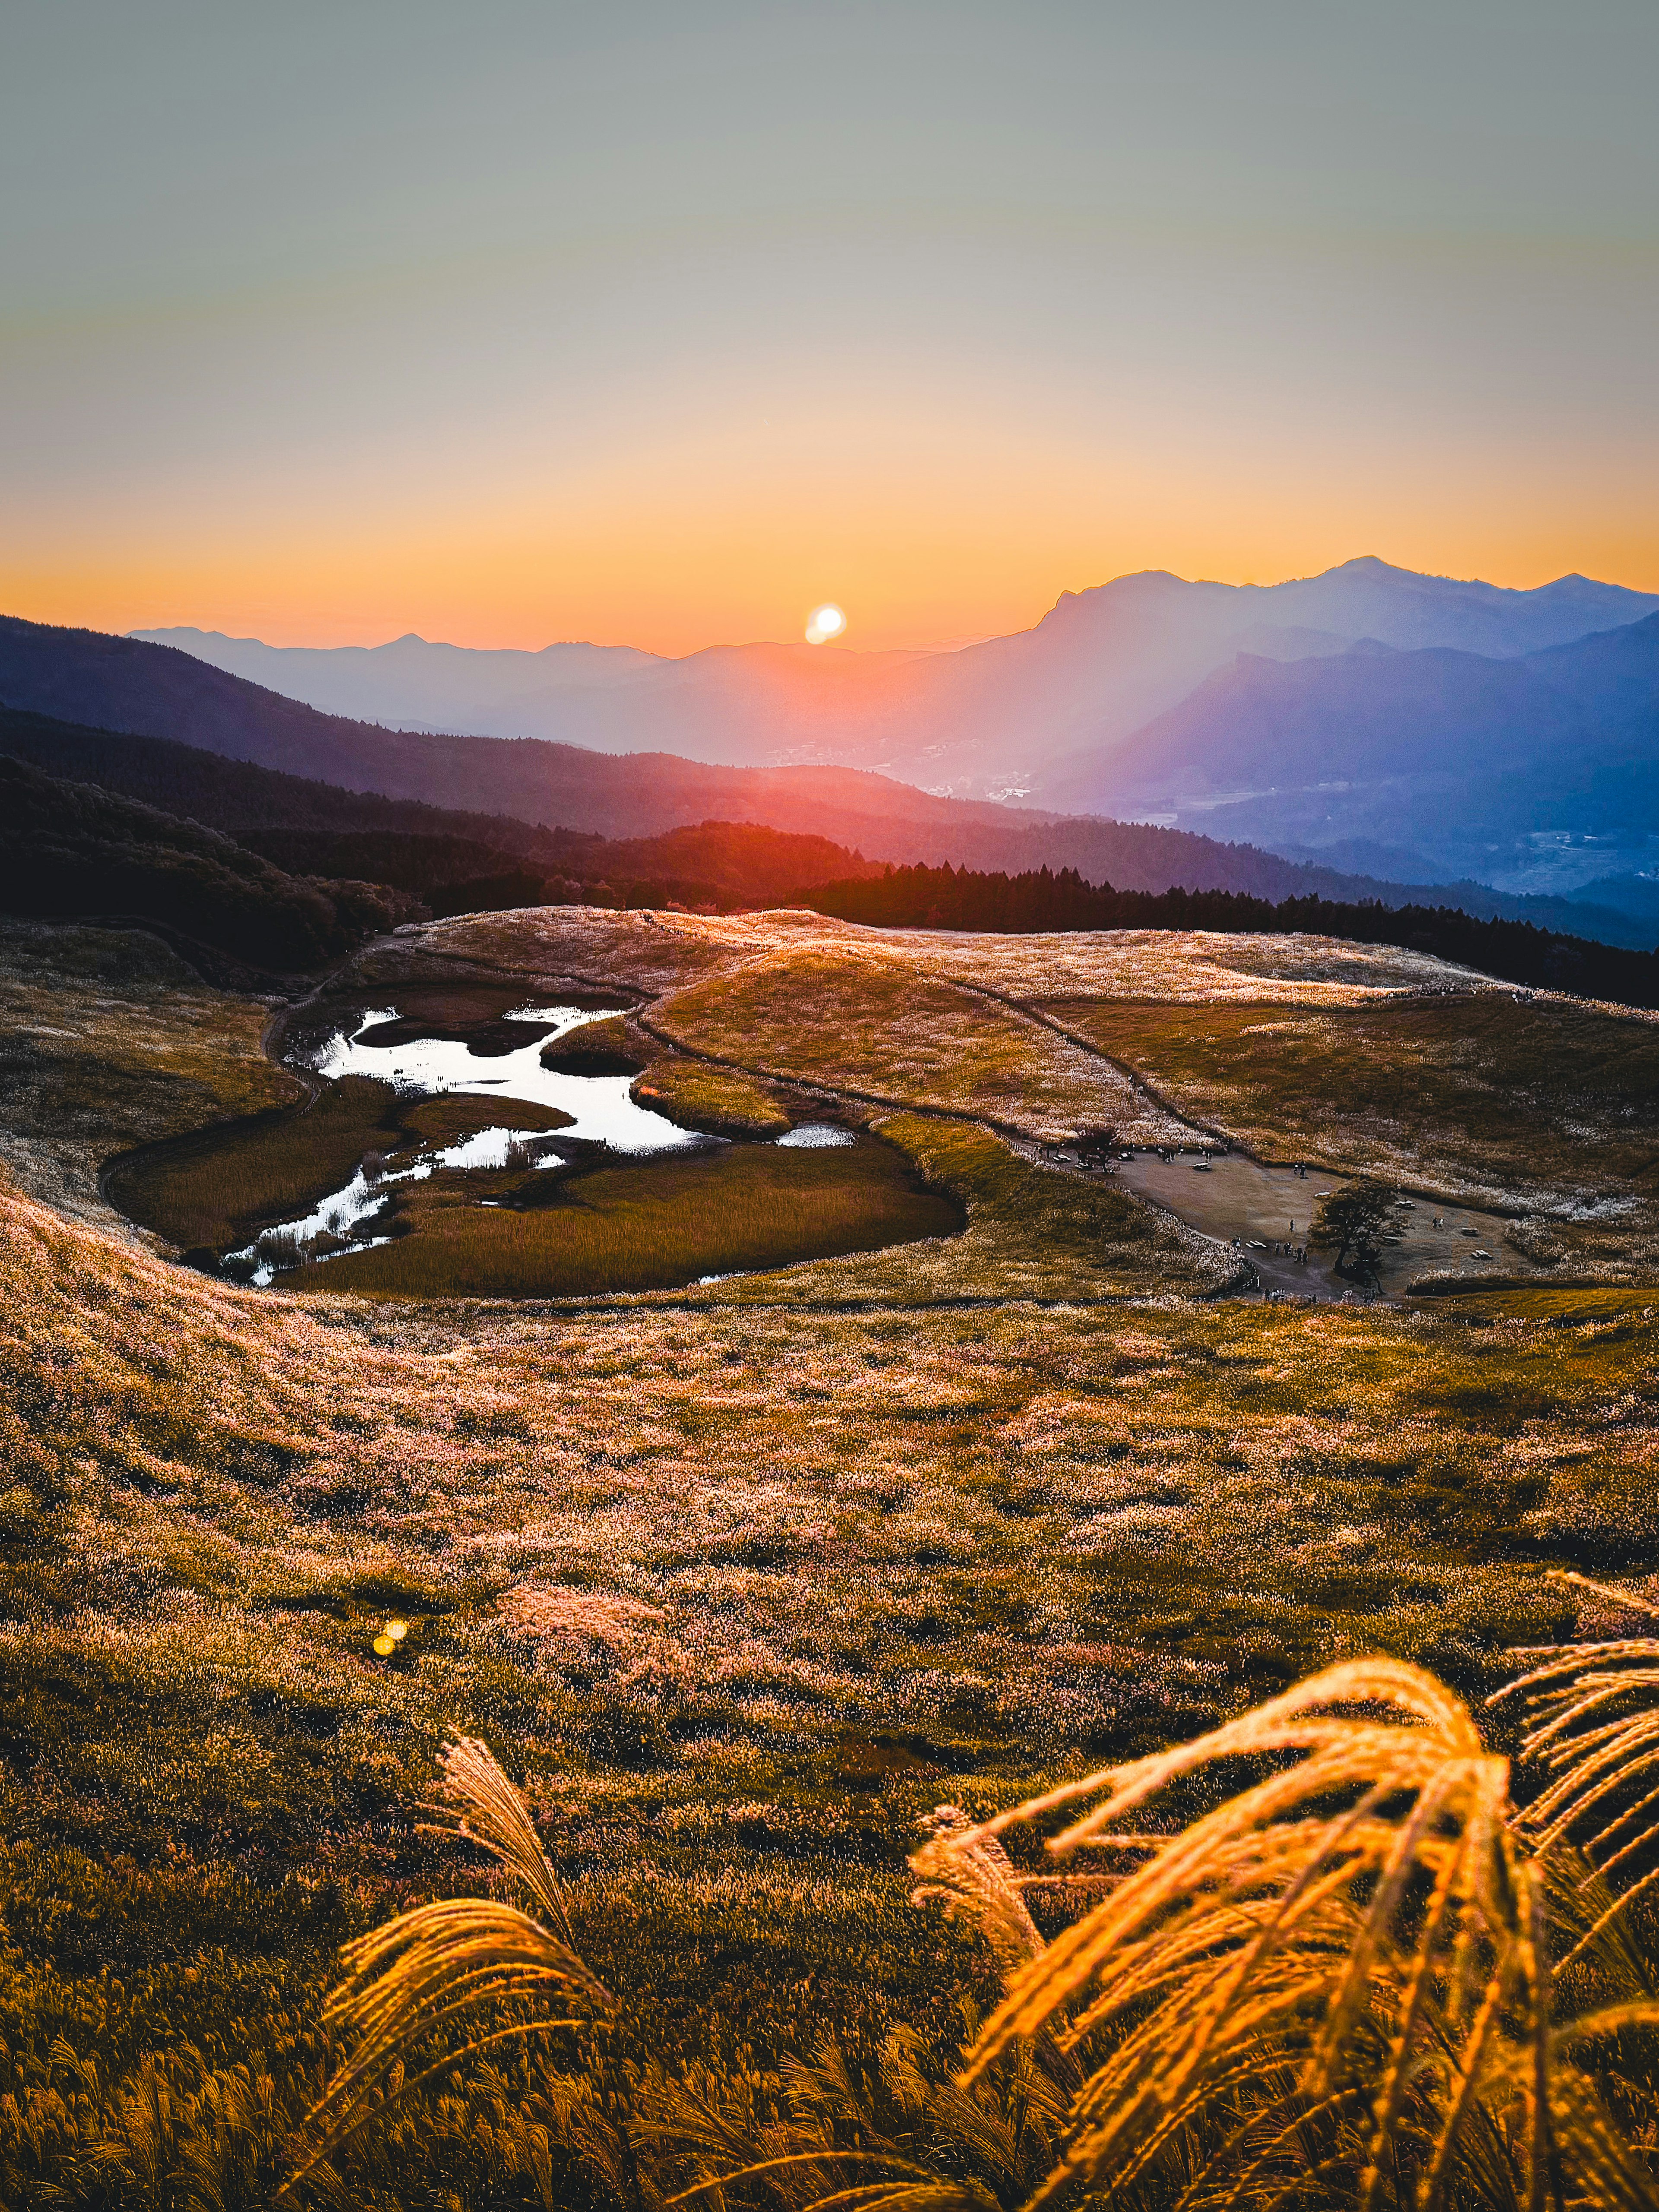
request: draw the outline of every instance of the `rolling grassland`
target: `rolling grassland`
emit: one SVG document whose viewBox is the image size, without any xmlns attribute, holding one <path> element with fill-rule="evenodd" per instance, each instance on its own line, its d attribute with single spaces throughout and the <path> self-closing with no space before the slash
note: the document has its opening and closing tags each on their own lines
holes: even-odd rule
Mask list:
<svg viewBox="0 0 1659 2212">
<path fill-rule="evenodd" d="M 1650 1018 L 1565 1000 L 1490 992 L 1474 997 L 1307 1009 L 1218 1005 L 1195 1020 L 1183 1009 L 1132 1003 L 1048 1002 L 1046 1010 L 1150 1079 L 1188 1112 L 1224 1126 L 1265 1157 L 1333 1159 L 1407 1183 L 1432 1179 L 1439 1188 L 1537 1217 L 1533 1240 L 1588 1258 L 1659 1260 L 1653 1200 L 1659 1192 L 1659 1029 Z"/>
<path fill-rule="evenodd" d="M 291 1291 L 245 1291 L 176 1267 L 98 1199 L 98 1158 L 289 1095 L 256 1051 L 265 1010 L 157 979 L 144 946 L 30 932 L 5 945 L 7 1018 L 33 1054 L 0 1200 L 0 1527 L 1 2204 L 226 2208 L 267 2203 L 339 2048 L 321 2015 L 339 1944 L 402 1905 L 489 1884 L 483 1859 L 422 1826 L 437 1750 L 454 1728 L 487 1739 L 538 1814 L 583 1955 L 623 2002 L 617 2062 L 663 2083 L 702 2064 L 769 2109 L 784 2060 L 834 2036 L 860 2066 L 899 2022 L 945 2038 L 996 1995 L 995 1967 L 969 1932 L 908 1902 L 917 1821 L 944 1800 L 981 1816 L 1096 1765 L 1196 1735 L 1328 1660 L 1377 1650 L 1431 1666 L 1468 1696 L 1496 1685 L 1509 1647 L 1573 1632 L 1577 1605 L 1550 1565 L 1636 1578 L 1659 1568 L 1656 1291 L 1492 1293 L 1402 1309 L 1263 1307 L 1218 1299 L 1225 1258 L 1122 1193 L 1047 1163 L 1038 1139 L 1127 1111 L 1178 1132 L 1159 1097 L 1021 1007 L 1127 997 L 1291 1007 L 1367 1010 L 1436 982 L 1434 963 L 1364 948 L 1165 943 L 891 939 L 787 915 L 722 921 L 574 913 L 453 922 L 370 951 L 348 986 L 425 975 L 621 989 L 670 1070 L 802 1109 L 831 1093 L 966 1224 L 957 1233 L 683 1290 L 506 1304 L 347 1296 L 330 1262 Z M 440 2077 L 297 2193 L 307 2205 L 523 2207 L 610 2201 L 566 2163 L 545 2069 L 511 2044 L 461 2083 Z"/>
<path fill-rule="evenodd" d="M 159 941 L 147 934 L 8 921 L 0 924 L 0 1046 L 4 1056 L 5 1103 L 0 1119 L 0 1153 L 21 1186 L 80 1217 L 118 1228 L 121 1220 L 100 1198 L 98 1170 L 114 1153 L 214 1123 L 292 1105 L 305 1096 L 301 1083 L 268 1060 L 260 1046 L 270 1009 L 209 989 Z"/>
</svg>

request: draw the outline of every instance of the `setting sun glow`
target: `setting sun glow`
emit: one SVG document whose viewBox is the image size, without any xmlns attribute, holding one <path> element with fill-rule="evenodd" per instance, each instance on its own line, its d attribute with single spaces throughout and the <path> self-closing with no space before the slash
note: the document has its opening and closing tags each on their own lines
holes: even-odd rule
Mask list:
<svg viewBox="0 0 1659 2212">
<path fill-rule="evenodd" d="M 828 641 L 841 635 L 847 627 L 847 618 L 842 609 L 834 604 L 826 604 L 815 608 L 806 622 L 805 634 L 807 642 L 816 645 Z"/>
</svg>

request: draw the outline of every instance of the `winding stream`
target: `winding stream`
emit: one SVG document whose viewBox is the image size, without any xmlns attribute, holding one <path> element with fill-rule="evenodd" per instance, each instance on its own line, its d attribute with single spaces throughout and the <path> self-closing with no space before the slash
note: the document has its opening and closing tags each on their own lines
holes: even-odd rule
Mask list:
<svg viewBox="0 0 1659 2212">
<path fill-rule="evenodd" d="M 525 1045 L 482 1055 L 463 1039 L 425 1036 L 376 1043 L 374 1033 L 403 1022 L 395 1005 L 365 1011 L 352 1030 L 337 1030 L 305 1060 L 313 1073 L 331 1081 L 355 1076 L 380 1082 L 405 1095 L 433 1097 L 453 1093 L 501 1100 L 504 1119 L 452 1144 L 431 1146 L 399 1168 L 366 1158 L 349 1180 L 302 1216 L 264 1227 L 249 1244 L 225 1256 L 256 1287 L 267 1287 L 283 1273 L 388 1243 L 373 1226 L 392 1208 L 395 1187 L 426 1180 L 440 1169 L 486 1172 L 507 1167 L 551 1169 L 597 1152 L 637 1158 L 722 1148 L 726 1139 L 684 1128 L 634 1101 L 629 1074 L 581 1074 L 543 1065 L 547 1048 L 583 1025 L 611 1018 L 623 1008 L 521 1006 L 501 1018 L 534 1027 Z M 826 1124 L 807 1122 L 770 1141 L 786 1148 L 826 1148 L 855 1144 L 851 1133 Z M 535 1105 L 566 1117 L 555 1131 L 511 1127 L 510 1110 L 514 1101 Z"/>
</svg>

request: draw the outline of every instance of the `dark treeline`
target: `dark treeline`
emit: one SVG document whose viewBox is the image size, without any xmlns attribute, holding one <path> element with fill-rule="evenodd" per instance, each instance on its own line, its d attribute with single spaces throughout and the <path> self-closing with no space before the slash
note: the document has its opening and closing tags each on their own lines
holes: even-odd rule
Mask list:
<svg viewBox="0 0 1659 2212">
<path fill-rule="evenodd" d="M 1626 950 L 1507 920 L 1480 920 L 1452 908 L 1338 902 L 1309 896 L 1275 902 L 1226 891 L 1122 891 L 1087 883 L 1074 870 L 1031 872 L 1013 877 L 945 867 L 896 867 L 878 878 L 828 884 L 799 894 L 799 902 L 830 916 L 872 926 L 1017 933 L 1134 928 L 1319 935 L 1406 946 L 1518 983 L 1644 1006 L 1659 1006 L 1659 953 Z"/>
<path fill-rule="evenodd" d="M 220 833 L 98 787 L 56 779 L 21 761 L 0 757 L 0 910 L 43 919 L 105 915 L 155 921 L 268 970 L 307 973 L 419 910 L 396 890 L 366 882 L 323 881 L 292 875 Z"/>
</svg>

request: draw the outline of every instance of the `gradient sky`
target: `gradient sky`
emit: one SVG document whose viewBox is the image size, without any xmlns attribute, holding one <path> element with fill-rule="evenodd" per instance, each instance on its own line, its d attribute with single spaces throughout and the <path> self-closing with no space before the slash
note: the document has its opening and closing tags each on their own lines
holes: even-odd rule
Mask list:
<svg viewBox="0 0 1659 2212">
<path fill-rule="evenodd" d="M 1528 586 L 1569 569 L 1659 589 L 1659 9 L 1653 2 L 1151 0 L 1005 4 L 556 4 L 13 0 L 0 33 L 0 611 L 114 629 L 184 623 L 289 643 L 372 642 L 410 630 L 462 643 L 532 646 L 573 636 L 681 652 L 718 641 L 795 637 L 818 600 L 843 605 L 854 647 L 939 641 L 1029 625 L 1059 594 L 1137 568 L 1266 582 L 1368 552 L 1413 567 Z"/>
</svg>

